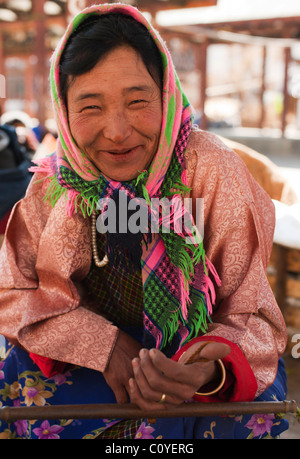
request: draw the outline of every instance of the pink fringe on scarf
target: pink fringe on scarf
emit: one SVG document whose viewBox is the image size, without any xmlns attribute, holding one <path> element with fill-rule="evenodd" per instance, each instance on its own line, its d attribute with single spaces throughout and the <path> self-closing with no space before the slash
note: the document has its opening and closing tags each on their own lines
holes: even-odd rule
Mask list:
<svg viewBox="0 0 300 459">
<path fill-rule="evenodd" d="M 55 172 L 53 168 L 52 158 L 50 156 L 46 156 L 46 157 L 36 160 L 31 161 L 36 164 L 38 164 L 36 166 L 32 166 L 29 170 L 30 172 L 39 173 L 45 173 L 48 177 L 52 176 Z"/>
<path fill-rule="evenodd" d="M 188 302 L 190 305 L 191 301 L 189 295 L 189 286 L 187 285 L 182 273 L 181 269 L 178 269 L 179 276 L 180 294 L 180 300 L 182 315 L 185 321 L 187 320 L 188 314 Z"/>
<path fill-rule="evenodd" d="M 216 298 L 216 294 L 213 282 L 212 281 L 209 276 L 209 271 L 212 274 L 217 285 L 219 286 L 221 285 L 221 281 L 217 273 L 215 268 L 211 262 L 206 256 L 205 258 L 205 262 L 207 270 L 207 275 L 204 275 L 204 279 L 201 283 L 201 291 L 205 294 L 207 303 L 207 309 L 208 315 L 211 315 L 213 311 L 213 305 L 215 302 Z"/>
<path fill-rule="evenodd" d="M 80 193 L 72 189 L 69 189 L 67 192 L 67 204 L 66 208 L 68 216 L 71 217 L 76 211 L 76 199 L 77 197 Z"/>
<path fill-rule="evenodd" d="M 156 348 L 160 348 L 162 341 L 162 334 L 160 330 L 155 326 L 151 320 L 148 315 L 145 314 L 145 311 L 144 314 L 144 327 L 148 330 L 149 334 L 153 336 L 155 340 L 156 344 Z"/>
<path fill-rule="evenodd" d="M 181 180 L 184 185 L 187 186 L 187 173 L 185 168 L 182 172 L 181 176 Z"/>
</svg>

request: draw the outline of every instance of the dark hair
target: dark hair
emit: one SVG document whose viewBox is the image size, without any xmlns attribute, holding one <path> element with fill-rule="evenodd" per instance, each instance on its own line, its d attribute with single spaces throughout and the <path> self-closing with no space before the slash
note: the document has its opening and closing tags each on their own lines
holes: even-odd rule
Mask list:
<svg viewBox="0 0 300 459">
<path fill-rule="evenodd" d="M 116 13 L 111 13 L 106 15 L 91 15 L 83 22 L 78 27 L 70 37 L 62 54 L 60 62 L 60 92 L 66 104 L 68 84 L 69 86 L 69 76 L 77 76 L 88 72 L 93 69 L 100 59 L 104 57 L 111 51 L 123 45 L 130 45 L 135 51 L 139 53 L 149 73 L 157 84 L 162 88 L 163 70 L 162 57 L 152 37 L 144 25 L 127 15 Z"/>
</svg>

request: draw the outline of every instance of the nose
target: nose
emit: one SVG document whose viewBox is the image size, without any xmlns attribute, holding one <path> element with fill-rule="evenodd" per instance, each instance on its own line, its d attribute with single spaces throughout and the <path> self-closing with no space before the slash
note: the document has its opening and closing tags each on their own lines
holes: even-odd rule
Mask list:
<svg viewBox="0 0 300 459">
<path fill-rule="evenodd" d="M 104 129 L 103 130 L 103 136 L 108 140 L 114 143 L 119 144 L 123 143 L 127 138 L 129 138 L 132 132 L 132 128 L 126 114 L 120 111 L 112 111 L 107 117 Z"/>
</svg>

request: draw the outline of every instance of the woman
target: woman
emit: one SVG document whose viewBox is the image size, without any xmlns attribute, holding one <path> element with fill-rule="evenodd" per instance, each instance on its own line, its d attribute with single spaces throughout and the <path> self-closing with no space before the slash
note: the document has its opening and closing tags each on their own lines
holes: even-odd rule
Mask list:
<svg viewBox="0 0 300 459">
<path fill-rule="evenodd" d="M 16 205 L 1 253 L 0 331 L 9 341 L 3 368 L 2 404 L 125 403 L 131 401 L 143 409 L 166 408 L 192 400 L 205 402 L 284 398 L 284 370 L 278 360 L 286 345 L 285 324 L 267 282 L 265 271 L 272 243 L 274 216 L 271 201 L 250 177 L 242 162 L 215 137 L 192 127 L 192 110 L 180 86 L 167 48 L 157 33 L 135 8 L 119 4 L 108 4 L 87 8 L 72 21 L 53 58 L 51 70 L 51 91 L 59 135 L 57 152 L 39 163 L 25 199 Z M 265 435 L 275 436 L 287 428 L 285 422 L 261 415 L 257 423 L 255 417 L 163 419 L 151 420 L 108 420 L 20 423 L 2 427 L 3 435 L 30 438 L 199 438 L 209 435 L 215 438 L 241 438 Z M 147 224 L 143 231 L 129 231 L 130 206 L 133 199 L 146 204 Z M 96 231 L 99 199 L 105 201 L 100 213 L 103 219 L 111 202 L 117 211 L 116 231 L 109 229 L 104 235 Z M 189 211 L 179 204 L 188 196 L 195 207 L 199 198 L 204 199 L 204 243 Z M 172 199 L 173 205 L 166 232 L 166 214 L 155 212 L 152 199 Z M 124 196 L 128 204 L 127 229 L 123 229 L 123 202 Z M 178 230 L 178 216 L 189 224 Z"/>
</svg>

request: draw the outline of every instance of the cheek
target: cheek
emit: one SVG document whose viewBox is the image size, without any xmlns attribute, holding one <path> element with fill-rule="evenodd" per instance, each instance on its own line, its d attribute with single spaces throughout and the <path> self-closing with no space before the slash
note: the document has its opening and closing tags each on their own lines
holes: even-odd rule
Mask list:
<svg viewBox="0 0 300 459">
<path fill-rule="evenodd" d="M 97 131 L 96 130 L 97 123 L 95 119 L 88 119 L 82 116 L 69 116 L 69 124 L 71 133 L 78 146 L 83 147 L 87 146 L 92 143 L 93 137 Z"/>
<path fill-rule="evenodd" d="M 155 140 L 160 134 L 161 129 L 162 115 L 161 110 L 155 110 L 147 109 L 142 113 L 136 115 L 135 126 L 137 130 L 145 135 L 151 139 Z"/>
</svg>

